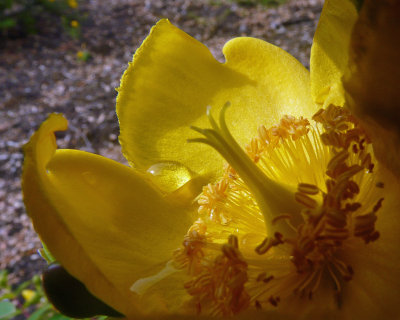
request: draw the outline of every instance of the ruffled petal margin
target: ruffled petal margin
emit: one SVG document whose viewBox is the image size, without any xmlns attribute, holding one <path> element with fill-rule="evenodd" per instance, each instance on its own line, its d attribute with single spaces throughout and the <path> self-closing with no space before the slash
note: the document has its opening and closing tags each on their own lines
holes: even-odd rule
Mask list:
<svg viewBox="0 0 400 320">
<path fill-rule="evenodd" d="M 150 34 L 137 51 L 122 79 L 117 101 L 117 112 L 120 124 L 120 141 L 124 155 L 132 165 L 144 171 L 156 163 L 179 163 L 197 174 L 215 178 L 222 172 L 223 160 L 217 152 L 205 145 L 187 143 L 187 139 L 196 137 L 196 133 L 190 130 L 190 125 L 205 127 L 210 126 L 206 117 L 206 106 L 212 106 L 214 115 L 218 113 L 222 106 L 229 100 L 232 105 L 227 115 L 227 121 L 233 134 L 241 144 L 247 143 L 257 132 L 257 126 L 264 124 L 269 126 L 279 121 L 283 114 L 310 116 L 315 112 L 315 107 L 310 97 L 309 73 L 297 60 L 283 50 L 260 40 L 249 38 L 237 38 L 227 43 L 223 50 L 227 63 L 217 62 L 205 46 L 165 20 L 161 20 L 152 30 Z M 176 171 L 171 170 L 165 174 L 175 175 Z"/>
</svg>

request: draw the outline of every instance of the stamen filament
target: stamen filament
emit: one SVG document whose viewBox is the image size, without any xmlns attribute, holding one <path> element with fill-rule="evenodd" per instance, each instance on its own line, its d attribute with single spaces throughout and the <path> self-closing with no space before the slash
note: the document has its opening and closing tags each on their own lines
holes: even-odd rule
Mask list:
<svg viewBox="0 0 400 320">
<path fill-rule="evenodd" d="M 270 222 L 275 218 L 283 213 L 291 215 L 295 224 L 299 222 L 301 218 L 300 213 L 302 207 L 295 199 L 294 195 L 296 190 L 269 179 L 265 174 L 247 155 L 232 136 L 226 124 L 225 117 L 226 110 L 230 104 L 229 102 L 222 107 L 219 117 L 219 126 L 212 116 L 210 107 L 207 110 L 207 116 L 213 129 L 204 129 L 192 126 L 191 129 L 202 134 L 205 138 L 188 139 L 188 142 L 199 142 L 209 145 L 219 152 L 236 171 L 249 188 L 253 195 L 261 211 L 265 218 L 265 222 L 268 234 L 272 234 L 276 231 L 282 231 L 282 228 L 287 229 L 287 224 L 282 224 L 274 225 Z"/>
<path fill-rule="evenodd" d="M 208 107 L 207 114 L 211 128 L 191 127 L 203 136 L 187 141 L 204 143 L 216 149 L 229 163 L 220 179 L 203 187 L 202 192 L 197 198 L 199 218 L 189 230 L 180 248 L 174 252 L 174 267 L 187 270 L 191 280 L 184 285 L 198 313 L 220 316 L 234 315 L 247 308 L 264 309 L 278 306 L 281 300 L 287 303 L 296 296 L 301 299 L 313 300 L 316 293 L 329 287 L 335 292 L 333 296 L 339 309 L 344 289 L 357 271 L 352 266 L 345 251 L 354 249 L 364 240 L 365 244 L 378 240 L 380 233 L 375 229 L 379 210 L 384 205 L 382 195 L 383 182 L 377 181 L 373 173 L 373 155 L 366 135 L 345 109 L 331 105 L 327 109 L 317 113 L 312 119 L 317 122 L 313 127 L 307 119 L 284 116 L 279 122 L 268 129 L 262 125 L 258 129 L 258 137 L 252 138 L 245 150 L 241 148 L 228 129 L 225 117 L 229 102 L 222 107 L 216 122 Z"/>
</svg>

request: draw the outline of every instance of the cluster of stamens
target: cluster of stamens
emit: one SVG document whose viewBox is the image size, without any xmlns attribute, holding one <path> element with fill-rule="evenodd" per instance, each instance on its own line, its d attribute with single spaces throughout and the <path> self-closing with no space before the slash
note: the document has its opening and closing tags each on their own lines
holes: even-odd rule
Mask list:
<svg viewBox="0 0 400 320">
<path fill-rule="evenodd" d="M 189 274 L 192 275 L 198 273 L 201 269 L 201 263 L 204 256 L 203 248 L 206 244 L 206 230 L 207 228 L 205 223 L 199 218 L 190 228 L 184 238 L 181 248 L 177 249 L 173 254 L 173 258 L 174 264 L 177 269 L 187 269 Z"/>
<path fill-rule="evenodd" d="M 384 187 L 382 183 L 378 183 L 370 177 L 374 167 L 369 139 L 353 117 L 345 109 L 331 105 L 326 109 L 321 109 L 312 117 L 316 124 L 312 127 L 307 119 L 284 116 L 280 123 L 268 129 L 264 126 L 259 127 L 258 134 L 245 149 L 245 153 L 268 179 L 293 172 L 299 153 L 310 168 L 323 167 L 320 174 L 312 172 L 314 180 L 297 181 L 297 189 L 292 192 L 293 201 L 298 204 L 298 212 L 276 212 L 269 216 L 264 214 L 265 207 L 248 205 L 253 189 L 247 186 L 235 164 L 228 163 L 223 178 L 215 183 L 207 185 L 197 199 L 202 228 L 197 221 L 186 236 L 182 248 L 175 253 L 175 261 L 182 269 L 187 267 L 192 278 L 185 286 L 198 312 L 216 315 L 231 315 L 251 306 L 262 308 L 266 306 L 277 306 L 280 301 L 292 294 L 312 299 L 323 280 L 332 283 L 336 297 L 341 293 L 344 282 L 352 280 L 354 270 L 341 256 L 346 244 L 362 239 L 366 244 L 379 239 L 379 232 L 375 230 L 376 215 L 382 204 L 383 198 L 376 197 L 364 201 L 371 189 Z M 243 244 L 239 252 L 239 242 L 246 244 L 249 237 L 255 237 L 248 226 L 251 222 L 243 222 L 241 211 L 251 214 L 255 226 L 264 217 L 265 223 L 274 231 L 253 247 L 253 253 L 247 252 Z M 222 235 L 206 231 L 205 224 L 217 229 L 237 232 L 237 236 L 229 235 L 228 244 L 221 244 Z M 220 138 L 216 132 L 216 140 L 194 139 L 198 142 L 208 143 L 218 150 Z M 280 262 L 284 267 L 268 268 L 268 264 L 281 254 Z M 229 148 L 220 153 L 231 156 Z M 199 132 L 209 134 L 209 130 L 194 129 Z M 217 131 L 218 127 L 211 117 L 213 128 Z M 288 159 L 281 159 L 282 155 L 287 155 Z M 228 140 L 232 138 L 229 133 Z"/>
<path fill-rule="evenodd" d="M 226 225 L 230 220 L 229 213 L 223 208 L 223 204 L 226 200 L 227 196 L 226 192 L 228 188 L 228 179 L 223 179 L 215 184 L 208 184 L 207 186 L 203 187 L 203 191 L 198 200 L 199 207 L 198 211 L 200 215 L 205 215 L 216 221 Z"/>
<path fill-rule="evenodd" d="M 285 115 L 281 120 L 279 124 L 275 125 L 268 129 L 264 125 L 258 126 L 258 137 L 252 139 L 250 143 L 245 148 L 247 154 L 256 164 L 262 156 L 262 154 L 278 146 L 281 140 L 291 138 L 292 140 L 296 140 L 300 137 L 308 133 L 309 129 L 309 121 L 301 117 L 298 119 L 292 116 Z"/>
<path fill-rule="evenodd" d="M 238 239 L 232 235 L 228 239 L 228 243 L 222 245 L 221 249 L 222 253 L 210 261 L 205 261 L 201 272 L 191 280 L 184 285 L 189 295 L 194 296 L 192 303 L 195 307 L 198 313 L 206 313 L 212 316 L 230 316 L 238 313 L 249 306 L 250 298 L 244 287 L 248 279 L 247 274 L 247 264 L 240 253 L 238 245 Z"/>
</svg>

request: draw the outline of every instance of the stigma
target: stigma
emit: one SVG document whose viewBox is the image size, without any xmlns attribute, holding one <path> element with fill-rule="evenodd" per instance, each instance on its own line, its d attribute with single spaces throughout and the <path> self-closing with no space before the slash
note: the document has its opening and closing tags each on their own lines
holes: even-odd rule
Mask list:
<svg viewBox="0 0 400 320">
<path fill-rule="evenodd" d="M 173 260 L 176 268 L 187 270 L 190 280 L 183 285 L 190 297 L 188 304 L 196 313 L 218 316 L 230 316 L 248 309 L 265 309 L 278 308 L 287 301 L 298 299 L 312 303 L 316 296 L 328 296 L 340 309 L 343 289 L 357 272 L 345 258 L 347 252 L 380 239 L 379 231 L 374 228 L 383 203 L 383 183 L 376 179 L 373 153 L 368 136 L 346 109 L 332 105 L 317 112 L 310 120 L 286 115 L 276 124 L 268 128 L 261 124 L 255 137 L 242 149 L 229 131 L 225 118 L 229 102 L 221 110 L 218 124 L 211 114 L 211 109 L 206 110 L 211 128 L 191 128 L 204 136 L 190 141 L 208 144 L 219 152 L 227 162 L 224 169 L 224 175 L 218 180 L 203 187 L 203 191 L 196 199 L 198 206 L 198 219 L 189 230 L 183 241 L 182 247 L 174 251 Z"/>
</svg>

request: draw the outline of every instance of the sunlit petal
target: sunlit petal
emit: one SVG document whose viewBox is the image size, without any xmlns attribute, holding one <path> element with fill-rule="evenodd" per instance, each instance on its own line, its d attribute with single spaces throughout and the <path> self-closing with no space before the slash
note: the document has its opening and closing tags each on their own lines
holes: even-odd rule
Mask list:
<svg viewBox="0 0 400 320">
<path fill-rule="evenodd" d="M 241 143 L 246 143 L 261 121 L 269 125 L 279 120 L 281 115 L 290 111 L 296 115 L 309 115 L 315 110 L 309 94 L 309 76 L 307 70 L 295 59 L 283 50 L 257 39 L 248 38 L 236 39 L 226 44 L 224 52 L 227 61 L 224 65 L 215 60 L 207 48 L 199 42 L 172 25 L 166 20 L 162 20 L 152 30 L 149 36 L 136 53 L 122 80 L 117 102 L 117 110 L 121 128 L 120 141 L 125 155 L 132 165 L 142 169 L 146 169 L 158 162 L 165 163 L 180 163 L 195 173 L 215 177 L 221 172 L 223 160 L 216 152 L 206 146 L 189 144 L 185 141 L 195 134 L 189 129 L 190 125 L 203 126 L 207 124 L 205 113 L 207 105 L 211 105 L 216 113 L 228 100 L 233 104 L 227 117 L 232 126 L 232 131 Z M 165 174 L 174 175 L 174 171 Z"/>
<path fill-rule="evenodd" d="M 25 161 L 23 173 L 23 190 L 26 207 L 38 233 L 59 262 L 75 277 L 84 282 L 92 293 L 122 313 L 128 315 L 137 312 L 136 296 L 130 289 L 131 285 L 140 278 L 152 275 L 163 268 L 171 253 L 179 244 L 191 221 L 184 212 L 180 212 L 163 200 L 162 196 L 148 183 L 143 175 L 138 175 L 132 169 L 102 157 L 84 152 L 71 150 L 56 150 L 54 131 L 65 130 L 68 122 L 60 115 L 51 115 L 34 135 L 25 147 Z"/>
<path fill-rule="evenodd" d="M 311 53 L 310 67 L 311 77 L 311 93 L 314 101 L 322 105 L 326 106 L 331 103 L 342 107 L 344 103 L 344 94 L 341 79 L 346 69 L 348 62 L 348 50 L 351 32 L 357 17 L 357 11 L 355 6 L 351 0 L 327 0 L 324 5 L 314 38 Z"/>
</svg>

